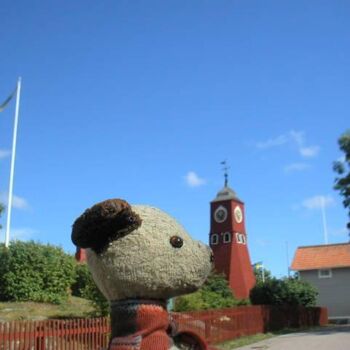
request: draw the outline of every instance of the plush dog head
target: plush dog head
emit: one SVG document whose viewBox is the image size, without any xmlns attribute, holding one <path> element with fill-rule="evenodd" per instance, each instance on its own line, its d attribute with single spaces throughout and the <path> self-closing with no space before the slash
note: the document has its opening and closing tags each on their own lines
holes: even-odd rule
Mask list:
<svg viewBox="0 0 350 350">
<path fill-rule="evenodd" d="M 76 220 L 73 226 L 72 239 L 77 246 L 86 249 L 88 264 L 97 285 L 108 300 L 112 301 L 132 298 L 143 299 L 166 299 L 183 294 L 189 293 L 199 288 L 204 282 L 211 269 L 211 252 L 209 248 L 200 242 L 192 240 L 183 227 L 167 214 L 157 208 L 141 205 L 131 206 L 125 201 L 118 199 L 114 199 L 99 203 L 88 209 Z"/>
</svg>

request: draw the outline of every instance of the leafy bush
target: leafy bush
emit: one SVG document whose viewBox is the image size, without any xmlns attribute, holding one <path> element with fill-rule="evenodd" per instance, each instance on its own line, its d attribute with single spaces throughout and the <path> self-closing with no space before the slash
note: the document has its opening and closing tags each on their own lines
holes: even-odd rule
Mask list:
<svg viewBox="0 0 350 350">
<path fill-rule="evenodd" d="M 109 303 L 100 291 L 96 285 L 89 270 L 87 265 L 83 263 L 84 264 L 76 264 L 76 278 L 71 288 L 73 295 L 87 299 L 91 301 L 95 309 L 94 316 L 105 316 L 109 314 Z"/>
<path fill-rule="evenodd" d="M 271 278 L 264 283 L 260 282 L 250 291 L 250 299 L 252 304 L 273 305 L 284 305 L 282 304 L 292 305 L 315 306 L 316 302 L 317 293 L 316 289 L 307 282 L 292 278 L 281 279 Z"/>
<path fill-rule="evenodd" d="M 226 279 L 222 274 L 212 273 L 204 285 L 201 289 L 194 293 L 183 296 L 177 297 L 175 300 L 174 311 L 180 312 L 183 311 L 190 311 L 211 309 L 233 307 L 231 306 L 243 305 L 249 303 L 245 300 L 240 300 L 235 299 Z"/>
<path fill-rule="evenodd" d="M 108 300 L 107 300 L 98 288 L 92 279 L 91 280 L 91 284 L 87 285 L 83 291 L 82 297 L 90 300 L 95 308 L 95 312 L 92 314 L 95 316 L 106 316 L 110 313 L 109 312 L 110 309 Z"/>
<path fill-rule="evenodd" d="M 33 242 L 13 241 L 7 250 L 4 245 L 0 245 L 0 300 L 5 301 L 30 301 L 59 303 L 67 299 L 69 295 L 69 289 L 75 277 L 74 262 L 74 258 L 64 252 L 61 248 L 50 245 L 45 245 Z"/>
<path fill-rule="evenodd" d="M 87 286 L 93 282 L 91 274 L 86 264 L 84 263 L 76 263 L 75 268 L 75 278 L 74 282 L 71 287 L 72 296 L 83 297 L 84 291 L 87 287 Z"/>
<path fill-rule="evenodd" d="M 253 270 L 255 277 L 257 282 L 261 282 L 269 280 L 272 278 L 271 272 L 265 268 L 263 267 L 257 268 L 259 267 L 254 267 Z"/>
</svg>

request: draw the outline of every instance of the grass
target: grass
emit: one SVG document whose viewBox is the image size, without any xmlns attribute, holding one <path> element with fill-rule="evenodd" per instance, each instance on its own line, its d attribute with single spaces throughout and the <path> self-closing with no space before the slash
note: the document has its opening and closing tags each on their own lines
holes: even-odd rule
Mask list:
<svg viewBox="0 0 350 350">
<path fill-rule="evenodd" d="M 64 303 L 56 305 L 56 304 L 30 302 L 0 302 L 0 321 L 4 322 L 14 320 L 40 320 L 47 319 L 70 318 L 81 318 L 88 317 L 94 310 L 89 301 L 85 299 L 74 297 L 70 297 L 68 301 Z"/>
</svg>

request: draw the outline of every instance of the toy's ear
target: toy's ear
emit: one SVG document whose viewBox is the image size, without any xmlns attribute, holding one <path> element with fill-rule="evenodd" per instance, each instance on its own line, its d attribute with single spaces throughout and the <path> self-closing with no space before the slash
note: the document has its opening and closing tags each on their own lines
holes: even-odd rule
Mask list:
<svg viewBox="0 0 350 350">
<path fill-rule="evenodd" d="M 126 201 L 119 199 L 111 199 L 99 203 L 86 210 L 73 224 L 72 235 L 72 240 L 75 245 L 81 248 L 90 248 L 97 253 L 101 253 L 107 248 L 109 243 L 128 234 L 138 228 L 142 222 L 140 218 L 136 213 L 132 211 L 131 207 Z"/>
</svg>

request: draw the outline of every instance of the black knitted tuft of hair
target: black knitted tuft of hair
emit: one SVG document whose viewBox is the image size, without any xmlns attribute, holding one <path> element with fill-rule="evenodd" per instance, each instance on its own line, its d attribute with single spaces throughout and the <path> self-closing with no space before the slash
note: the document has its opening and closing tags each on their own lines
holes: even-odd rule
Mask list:
<svg viewBox="0 0 350 350">
<path fill-rule="evenodd" d="M 125 236 L 136 229 L 141 226 L 142 220 L 137 214 L 132 211 L 131 207 L 126 201 L 119 199 L 111 199 L 96 204 L 87 210 L 74 222 L 72 232 L 72 240 L 75 245 L 81 248 L 90 248 L 98 254 L 102 253 L 108 246 L 110 242 Z"/>
</svg>

